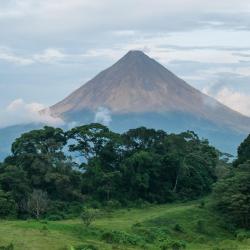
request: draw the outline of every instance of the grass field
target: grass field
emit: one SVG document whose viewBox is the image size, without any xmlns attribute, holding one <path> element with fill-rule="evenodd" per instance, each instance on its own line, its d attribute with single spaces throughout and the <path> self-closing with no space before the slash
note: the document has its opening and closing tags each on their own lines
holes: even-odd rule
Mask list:
<svg viewBox="0 0 250 250">
<path fill-rule="evenodd" d="M 181 240 L 186 245 L 186 249 L 195 250 L 207 249 L 216 250 L 250 250 L 250 239 L 237 240 L 234 234 L 224 228 L 222 219 L 218 216 L 214 214 L 207 204 L 203 209 L 199 207 L 200 201 L 194 202 L 153 206 L 137 209 L 122 209 L 100 215 L 90 227 L 86 228 L 80 220 L 50 221 L 42 221 L 38 222 L 33 220 L 25 221 L 1 221 L 0 226 L 0 245 L 7 245 L 13 242 L 15 250 L 59 250 L 74 249 L 70 247 L 73 246 L 85 245 L 81 249 L 98 249 L 102 250 L 115 249 L 160 249 L 165 240 L 170 239 L 177 241 Z"/>
</svg>

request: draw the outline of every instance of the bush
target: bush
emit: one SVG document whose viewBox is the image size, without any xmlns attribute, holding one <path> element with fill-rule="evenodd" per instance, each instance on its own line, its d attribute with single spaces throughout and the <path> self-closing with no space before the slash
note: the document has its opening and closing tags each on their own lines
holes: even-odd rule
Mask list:
<svg viewBox="0 0 250 250">
<path fill-rule="evenodd" d="M 46 218 L 50 221 L 57 221 L 62 220 L 65 218 L 63 216 L 59 214 L 54 214 L 56 215 L 50 215 Z"/>
<path fill-rule="evenodd" d="M 78 202 L 70 202 L 56 201 L 52 201 L 49 203 L 49 207 L 47 213 L 47 218 L 51 216 L 53 218 L 50 220 L 54 220 L 53 217 L 56 216 L 60 216 L 61 217 L 60 221 L 62 219 L 69 219 L 78 217 L 81 215 L 82 209 L 83 208 L 82 203 Z M 59 220 L 59 218 L 59 217 L 58 218 L 55 220 Z"/>
<path fill-rule="evenodd" d="M 111 200 L 107 201 L 105 205 L 106 205 L 105 209 L 109 211 L 113 211 L 112 210 L 121 208 L 121 203 L 119 201 L 115 200 Z"/>
<path fill-rule="evenodd" d="M 180 224 L 176 224 L 173 229 L 177 232 L 179 232 L 183 233 L 184 231 L 184 230 Z"/>
<path fill-rule="evenodd" d="M 182 250 L 186 248 L 186 243 L 184 241 L 172 240 L 168 240 L 166 241 L 160 245 L 160 249 L 163 250 Z"/>
<path fill-rule="evenodd" d="M 14 250 L 14 245 L 12 243 L 6 246 L 0 246 L 0 250 Z"/>
<path fill-rule="evenodd" d="M 236 235 L 236 237 L 238 241 L 242 241 L 247 239 L 250 238 L 250 233 L 246 231 L 242 230 L 243 231 L 238 231 Z"/>
<path fill-rule="evenodd" d="M 142 243 L 142 238 L 139 237 L 134 235 L 129 234 L 125 232 L 119 231 L 110 231 L 108 232 L 104 232 L 102 236 L 102 240 L 103 240 L 107 243 L 113 244 L 114 243 L 121 244 L 138 245 L 141 241 Z"/>
<path fill-rule="evenodd" d="M 96 216 L 96 211 L 94 209 L 90 209 L 84 208 L 82 214 L 81 213 L 81 218 L 86 227 L 89 227 L 94 220 L 95 220 Z"/>
<path fill-rule="evenodd" d="M 158 232 L 154 232 L 156 231 L 154 230 L 142 227 L 141 228 L 139 227 L 134 226 L 133 229 L 134 233 L 142 237 L 147 243 L 151 243 L 155 241 L 156 240 L 158 236 Z"/>
</svg>

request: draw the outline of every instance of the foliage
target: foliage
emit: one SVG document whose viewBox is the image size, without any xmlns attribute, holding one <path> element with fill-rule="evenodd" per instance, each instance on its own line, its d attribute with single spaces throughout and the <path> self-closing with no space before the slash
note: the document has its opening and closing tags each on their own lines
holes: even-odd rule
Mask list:
<svg viewBox="0 0 250 250">
<path fill-rule="evenodd" d="M 16 211 L 16 205 L 14 200 L 10 193 L 6 193 L 1 190 L 0 191 L 0 216 L 2 217 L 6 217 L 15 215 Z"/>
<path fill-rule="evenodd" d="M 250 160 L 250 133 L 249 136 L 242 142 L 238 148 L 238 156 L 235 162 L 234 161 L 234 166 L 237 166 L 247 161 L 248 160 Z"/>
<path fill-rule="evenodd" d="M 12 243 L 6 246 L 0 246 L 0 250 L 14 250 L 14 245 Z"/>
<path fill-rule="evenodd" d="M 250 136 L 248 136 L 244 142 L 239 146 L 238 153 L 238 159 L 234 163 L 234 168 L 229 175 L 223 178 L 215 185 L 214 192 L 215 203 L 217 210 L 223 214 L 227 220 L 232 221 L 236 226 L 248 229 L 250 228 Z"/>
<path fill-rule="evenodd" d="M 84 208 L 81 215 L 81 218 L 85 226 L 88 227 L 92 224 L 96 217 L 96 211 L 94 209 L 90 209 Z"/>
<path fill-rule="evenodd" d="M 224 224 L 220 216 L 215 213 L 211 208 L 211 200 L 207 197 L 205 209 L 199 209 L 200 200 L 188 202 L 178 202 L 170 204 L 158 205 L 152 205 L 141 209 L 135 208 L 114 210 L 112 213 L 105 213 L 97 217 L 95 222 L 95 226 L 88 228 L 82 227 L 80 219 L 57 221 L 49 221 L 46 225 L 44 221 L 30 220 L 23 221 L 19 220 L 2 220 L 0 224 L 1 237 L 0 238 L 0 245 L 8 246 L 8 243 L 13 242 L 15 246 L 15 250 L 29 250 L 33 249 L 40 250 L 48 249 L 71 250 L 70 246 L 84 246 L 92 245 L 101 250 L 122 249 L 129 249 L 140 250 L 145 249 L 156 250 L 160 250 L 160 245 L 167 240 L 178 241 L 185 241 L 187 250 L 210 249 L 218 249 L 222 250 L 235 249 L 249 249 L 250 239 L 237 240 L 237 233 L 231 233 L 224 229 Z M 107 243 L 101 238 L 104 232 L 117 231 L 129 234 L 131 237 L 140 239 L 136 245 L 115 243 Z M 197 220 L 202 220 L 206 222 L 206 226 L 207 234 L 200 234 L 196 229 Z M 173 228 L 175 224 L 179 224 L 185 229 L 183 233 L 176 232 Z M 48 233 L 45 236 L 41 230 L 45 224 L 48 229 Z"/>
<path fill-rule="evenodd" d="M 122 231 L 111 230 L 113 231 L 104 232 L 102 236 L 102 240 L 103 240 L 106 242 L 111 244 L 116 243 L 124 245 L 136 245 L 140 244 L 143 240 L 138 236 L 132 235 Z"/>
<path fill-rule="evenodd" d="M 250 165 L 248 165 L 249 170 L 244 168 L 241 164 L 234 172 L 231 176 L 223 179 L 216 184 L 214 191 L 214 195 L 216 203 L 216 208 L 224 214 L 228 219 L 233 221 L 237 226 L 245 228 L 250 228 Z"/>
<path fill-rule="evenodd" d="M 83 204 L 99 207 L 105 206 L 110 210 L 123 206 L 135 206 L 142 207 L 150 203 L 164 203 L 180 199 L 185 200 L 199 197 L 210 192 L 212 185 L 216 180 L 216 168 L 219 158 L 218 151 L 205 140 L 201 140 L 194 132 L 189 131 L 179 134 L 168 134 L 161 130 L 148 129 L 144 127 L 130 130 L 122 134 L 116 134 L 103 125 L 95 123 L 74 128 L 66 132 L 59 128 L 47 127 L 25 133 L 15 140 L 12 146 L 12 153 L 0 166 L 0 189 L 2 193 L 0 197 L 5 204 L 2 209 L 2 217 L 6 216 L 7 208 L 12 206 L 12 210 L 21 218 L 27 218 L 36 211 L 37 219 L 42 214 L 48 217 L 57 215 L 62 218 L 72 218 L 80 215 Z M 45 201 L 46 205 L 34 208 L 34 190 L 40 190 L 40 194 L 48 194 L 39 201 Z M 40 197 L 36 193 L 36 198 Z"/>
<path fill-rule="evenodd" d="M 184 241 L 176 240 L 167 240 L 161 244 L 160 247 L 161 250 L 181 250 L 186 248 L 186 243 Z"/>
</svg>

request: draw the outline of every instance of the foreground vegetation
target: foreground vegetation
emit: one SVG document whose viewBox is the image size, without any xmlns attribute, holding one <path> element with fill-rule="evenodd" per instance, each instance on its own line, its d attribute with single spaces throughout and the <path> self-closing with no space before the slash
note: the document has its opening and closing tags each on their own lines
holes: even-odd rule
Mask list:
<svg viewBox="0 0 250 250">
<path fill-rule="evenodd" d="M 205 249 L 218 250 L 245 250 L 250 249 L 250 239 L 247 239 L 246 232 L 240 231 L 231 231 L 219 216 L 215 215 L 211 207 L 211 202 L 205 199 L 205 205 L 201 201 L 164 205 L 154 205 L 141 208 L 125 209 L 121 209 L 113 211 L 100 211 L 100 216 L 88 227 L 84 226 L 81 220 L 48 221 L 44 220 L 40 221 L 31 220 L 25 221 L 1 221 L 0 226 L 0 245 L 6 245 L 12 242 L 15 250 L 39 250 L 41 249 L 70 250 L 72 245 L 77 249 L 98 249 L 102 250 L 121 249 L 147 249 L 151 250 L 174 249 L 184 249 L 182 248 L 163 248 L 170 242 L 181 243 L 186 249 L 195 250 Z"/>
<path fill-rule="evenodd" d="M 11 155 L 0 165 L 0 218 L 3 219 L 0 224 L 0 250 L 26 249 L 91 250 L 114 249 L 175 250 L 192 249 L 233 250 L 248 250 L 250 245 L 250 136 L 239 146 L 237 159 L 231 164 L 228 160 L 229 155 L 223 154 L 209 144 L 207 140 L 200 139 L 194 132 L 189 131 L 179 134 L 168 134 L 164 131 L 144 128 L 133 129 L 123 134 L 118 134 L 99 124 L 91 124 L 71 129 L 66 132 L 58 128 L 47 127 L 25 133 L 13 143 Z"/>
</svg>

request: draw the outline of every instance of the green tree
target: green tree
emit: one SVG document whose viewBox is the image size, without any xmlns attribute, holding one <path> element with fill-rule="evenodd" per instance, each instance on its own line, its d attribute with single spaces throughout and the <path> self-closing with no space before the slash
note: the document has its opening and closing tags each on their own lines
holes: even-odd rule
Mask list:
<svg viewBox="0 0 250 250">
<path fill-rule="evenodd" d="M 233 222 L 240 227 L 250 229 L 250 162 L 246 162 L 246 163 L 239 165 L 238 168 L 233 171 L 232 174 L 220 180 L 216 185 L 214 189 L 214 193 L 216 208 L 225 215 L 228 220 Z"/>
<path fill-rule="evenodd" d="M 234 166 L 238 166 L 238 165 L 243 163 L 248 160 L 250 160 L 250 134 L 240 145 L 238 148 L 238 155 L 237 159 L 234 163 Z"/>
<path fill-rule="evenodd" d="M 3 218 L 10 216 L 15 216 L 17 211 L 16 203 L 15 202 L 13 198 L 10 193 L 6 193 L 2 190 L 0 190 L 0 217 Z"/>
<path fill-rule="evenodd" d="M 92 224 L 96 217 L 96 211 L 94 209 L 90 209 L 84 208 L 81 215 L 81 218 L 85 226 L 88 227 Z"/>
</svg>

